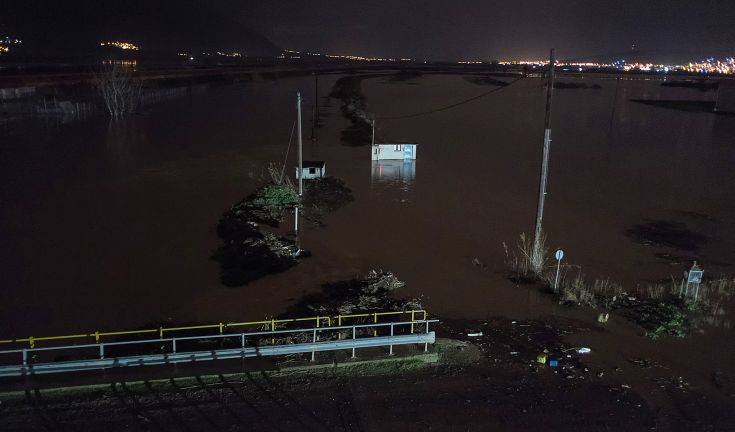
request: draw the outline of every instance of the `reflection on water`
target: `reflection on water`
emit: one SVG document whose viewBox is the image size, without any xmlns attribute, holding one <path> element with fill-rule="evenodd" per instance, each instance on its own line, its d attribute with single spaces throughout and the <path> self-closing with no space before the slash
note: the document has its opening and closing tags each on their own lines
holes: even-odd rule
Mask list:
<svg viewBox="0 0 735 432">
<path fill-rule="evenodd" d="M 406 191 L 410 191 L 413 182 L 415 178 L 416 160 L 412 159 L 408 160 L 386 160 L 372 161 L 371 172 L 371 185 L 379 184 L 383 184 L 391 188 Z"/>
</svg>

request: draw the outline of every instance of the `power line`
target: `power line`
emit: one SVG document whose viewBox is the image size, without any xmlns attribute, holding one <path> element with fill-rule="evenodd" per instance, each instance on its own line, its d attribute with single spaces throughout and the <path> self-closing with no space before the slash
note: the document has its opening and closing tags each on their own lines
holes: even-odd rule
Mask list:
<svg viewBox="0 0 735 432">
<path fill-rule="evenodd" d="M 292 143 L 293 134 L 296 123 L 296 121 L 294 121 L 292 125 L 291 132 L 286 152 L 285 151 L 284 163 L 282 167 L 281 174 L 281 179 L 282 179 L 284 175 L 290 149 L 291 141 Z"/>
<path fill-rule="evenodd" d="M 376 119 L 383 120 L 393 120 L 417 117 L 451 109 L 487 96 L 491 94 L 503 90 L 526 77 L 522 76 L 508 83 L 507 85 L 496 88 L 489 91 L 470 98 L 449 105 L 426 111 L 406 115 L 385 117 L 376 117 Z"/>
</svg>

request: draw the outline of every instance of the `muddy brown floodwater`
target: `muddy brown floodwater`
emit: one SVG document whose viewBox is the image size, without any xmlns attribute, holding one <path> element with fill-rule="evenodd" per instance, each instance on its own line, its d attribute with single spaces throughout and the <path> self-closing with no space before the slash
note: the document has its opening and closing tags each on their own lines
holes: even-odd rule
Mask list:
<svg viewBox="0 0 735 432">
<path fill-rule="evenodd" d="M 320 97 L 323 124 L 316 141 L 310 141 L 310 122 L 304 123 L 305 159 L 325 160 L 327 173 L 345 180 L 356 200 L 325 218 L 326 227 L 305 226 L 301 241 L 314 255 L 289 271 L 263 278 L 239 289 L 221 285 L 218 264 L 209 259 L 219 243 L 214 227 L 222 213 L 260 185 L 268 162 L 282 163 L 295 113 L 295 91 L 304 91 L 306 120 L 310 118 L 313 82 L 308 78 L 290 78 L 221 86 L 153 106 L 146 112 L 112 125 L 103 117 L 65 124 L 45 122 L 5 125 L 0 140 L 0 211 L 2 295 L 0 338 L 137 327 L 150 323 L 243 320 L 275 316 L 324 283 L 349 279 L 376 267 L 390 270 L 407 283 L 403 295 L 421 297 L 428 310 L 440 317 L 478 319 L 493 316 L 532 318 L 556 314 L 591 320 L 595 311 L 562 309 L 536 290 L 514 285 L 507 279 L 503 242 L 512 248 L 521 232 L 533 229 L 543 119 L 544 87 L 540 79 L 525 79 L 483 99 L 435 114 L 406 119 L 377 121 L 377 140 L 418 142 L 418 160 L 413 164 L 371 165 L 368 148 L 341 145 L 339 136 L 349 122 L 340 114 L 340 100 Z M 545 224 L 551 248 L 563 247 L 567 261 L 590 278 L 609 278 L 635 290 L 649 283 L 680 275 L 696 258 L 710 275 L 732 274 L 735 256 L 735 204 L 731 190 L 735 180 L 735 117 L 640 104 L 630 100 L 713 100 L 714 92 L 660 86 L 660 81 L 641 79 L 619 81 L 595 77 L 582 79 L 588 88 L 558 88 L 555 93 L 550 181 Z M 657 358 L 701 385 L 711 384 L 711 374 L 735 363 L 730 322 L 683 340 L 648 341 L 635 326 L 613 316 L 607 331 L 587 334 L 578 342 L 594 349 L 590 362 L 609 368 L 633 356 Z M 459 75 L 424 75 L 402 80 L 376 76 L 361 83 L 369 111 L 382 118 L 429 110 L 479 94 L 489 89 Z M 682 241 L 651 241 L 634 234 L 662 226 L 693 235 Z M 320 95 L 327 95 L 339 75 L 320 78 Z M 292 149 L 285 171 L 292 174 L 295 154 Z"/>
</svg>

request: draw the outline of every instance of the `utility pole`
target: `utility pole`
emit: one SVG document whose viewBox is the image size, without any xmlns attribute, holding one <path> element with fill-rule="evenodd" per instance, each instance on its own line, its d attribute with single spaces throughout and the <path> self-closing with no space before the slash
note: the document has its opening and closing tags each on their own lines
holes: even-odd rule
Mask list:
<svg viewBox="0 0 735 432">
<path fill-rule="evenodd" d="M 372 119 L 371 123 L 372 127 L 372 146 L 375 146 L 375 119 Z"/>
<path fill-rule="evenodd" d="M 303 193 L 303 168 L 302 145 L 302 135 L 301 112 L 301 96 L 300 92 L 297 92 L 297 124 L 298 146 L 298 169 L 299 191 L 299 197 L 301 197 Z M 298 240 L 298 226 L 299 208 L 297 204 L 295 208 L 294 230 Z"/>
<path fill-rule="evenodd" d="M 303 167 L 302 144 L 302 133 L 301 110 L 301 103 L 302 101 L 300 91 L 297 94 L 297 128 L 298 150 L 299 172 L 299 196 L 302 196 L 303 192 L 303 175 L 302 171 Z"/>
<path fill-rule="evenodd" d="M 551 138 L 551 114 L 554 79 L 555 53 L 553 47 L 550 51 L 550 57 L 546 101 L 545 124 L 544 132 L 543 151 L 538 202 L 532 256 L 532 263 L 540 266 L 541 262 L 533 259 L 541 256 L 541 251 L 542 223 L 544 208 L 547 183 L 549 158 Z M 540 272 L 541 268 L 534 268 L 535 271 Z"/>
<path fill-rule="evenodd" d="M 314 86 L 314 98 L 313 117 L 311 135 L 311 140 L 315 142 L 317 138 L 316 135 L 316 131 L 318 120 L 318 76 L 317 72 L 314 72 L 314 79 L 315 77 Z"/>
</svg>

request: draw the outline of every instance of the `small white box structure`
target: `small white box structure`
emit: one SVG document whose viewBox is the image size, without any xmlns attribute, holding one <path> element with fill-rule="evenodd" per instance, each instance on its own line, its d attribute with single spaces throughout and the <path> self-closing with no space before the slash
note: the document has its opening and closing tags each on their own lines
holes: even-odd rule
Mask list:
<svg viewBox="0 0 735 432">
<path fill-rule="evenodd" d="M 324 177 L 326 174 L 325 165 L 325 161 L 302 161 L 302 172 L 304 180 L 315 179 Z M 299 166 L 295 167 L 296 173 L 296 179 L 300 179 Z"/>
<path fill-rule="evenodd" d="M 417 155 L 417 144 L 403 143 L 397 144 L 375 144 L 371 146 L 371 160 L 375 161 L 378 160 L 415 160 Z"/>
</svg>

